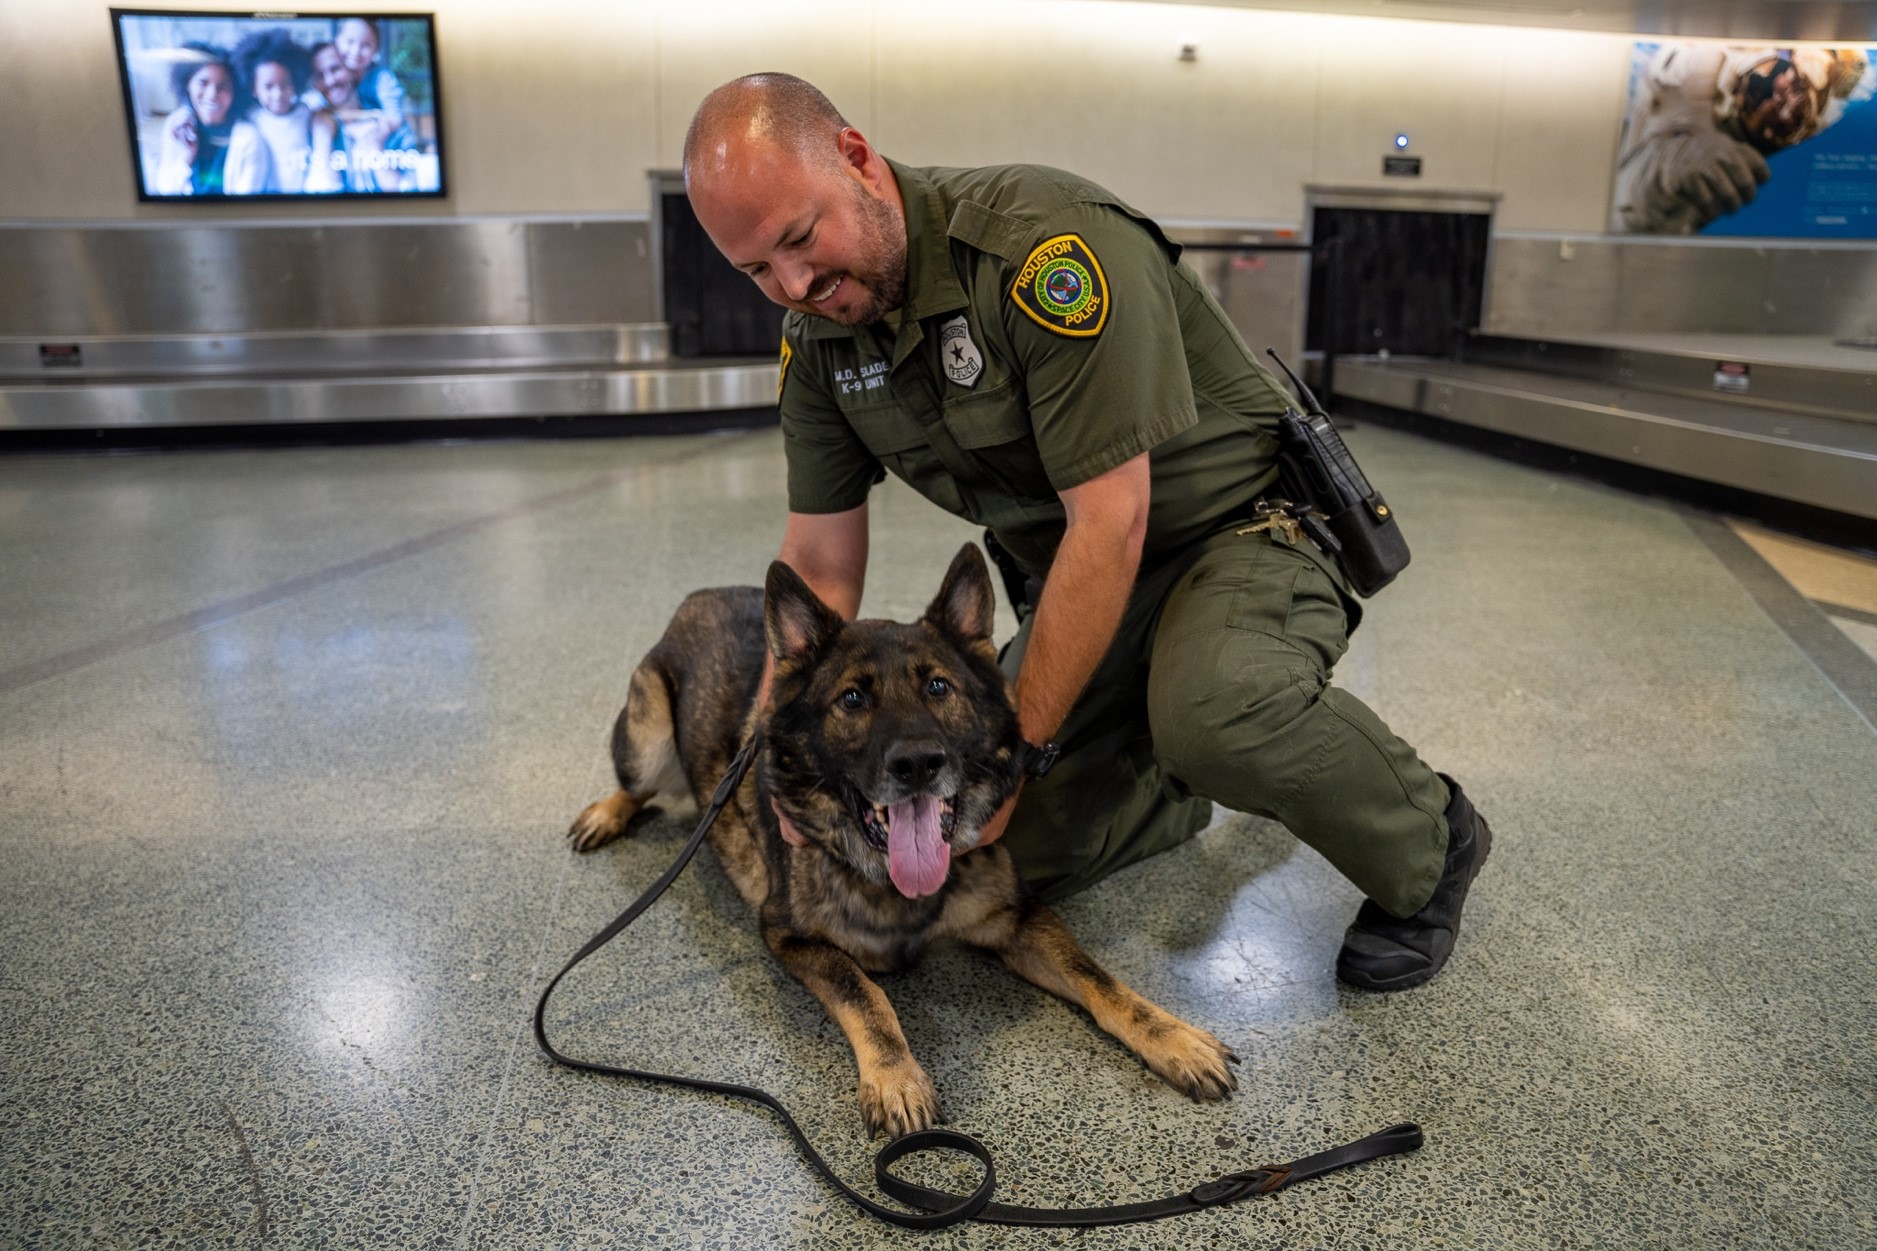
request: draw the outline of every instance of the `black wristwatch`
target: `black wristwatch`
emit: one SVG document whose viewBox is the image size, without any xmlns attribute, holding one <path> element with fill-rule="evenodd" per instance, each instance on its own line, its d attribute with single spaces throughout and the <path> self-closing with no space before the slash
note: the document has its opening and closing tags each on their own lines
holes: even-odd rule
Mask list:
<svg viewBox="0 0 1877 1251">
<path fill-rule="evenodd" d="M 1019 758 L 1022 773 L 1028 777 L 1039 778 L 1047 774 L 1055 764 L 1060 754 L 1060 745 L 1053 739 L 1040 746 L 1023 741 Z"/>
</svg>

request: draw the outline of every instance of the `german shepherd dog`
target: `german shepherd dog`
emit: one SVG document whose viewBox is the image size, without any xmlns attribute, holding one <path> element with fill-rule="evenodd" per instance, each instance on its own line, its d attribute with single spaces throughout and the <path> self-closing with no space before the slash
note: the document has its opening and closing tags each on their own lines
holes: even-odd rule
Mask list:
<svg viewBox="0 0 1877 1251">
<path fill-rule="evenodd" d="M 687 788 L 703 807 L 748 733 L 760 727 L 764 738 L 754 767 L 716 822 L 708 838 L 733 884 L 757 916 L 764 943 L 821 1002 L 856 1052 L 861 1110 L 869 1134 L 897 1136 L 929 1126 L 940 1115 L 935 1087 L 911 1054 L 891 1003 L 869 975 L 907 968 L 934 938 L 950 937 L 993 950 L 1017 974 L 1083 1009 L 1172 1086 L 1196 1099 L 1221 1099 L 1236 1088 L 1235 1057 L 1216 1038 L 1155 1006 L 1095 964 L 1048 907 L 1028 896 L 1004 847 L 978 847 L 979 830 L 1018 785 L 1021 733 L 992 641 L 994 598 L 984 558 L 968 544 L 954 560 L 935 599 L 918 622 L 844 621 L 780 560 L 770 565 L 765 592 L 752 587 L 698 591 L 683 601 L 663 636 L 635 671 L 611 741 L 620 790 L 583 810 L 569 832 L 575 850 L 589 852 L 618 836 L 654 794 Z M 769 711 L 755 709 L 766 645 L 776 664 Z"/>
</svg>

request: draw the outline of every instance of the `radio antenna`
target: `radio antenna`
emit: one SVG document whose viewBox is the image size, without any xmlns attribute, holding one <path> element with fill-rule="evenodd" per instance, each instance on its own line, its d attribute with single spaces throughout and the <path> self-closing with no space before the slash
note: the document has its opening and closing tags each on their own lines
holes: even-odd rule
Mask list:
<svg viewBox="0 0 1877 1251">
<path fill-rule="evenodd" d="M 1271 347 L 1267 346 L 1267 353 L 1280 367 L 1306 406 L 1307 415 L 1328 417 L 1316 397 L 1302 380 Z"/>
</svg>

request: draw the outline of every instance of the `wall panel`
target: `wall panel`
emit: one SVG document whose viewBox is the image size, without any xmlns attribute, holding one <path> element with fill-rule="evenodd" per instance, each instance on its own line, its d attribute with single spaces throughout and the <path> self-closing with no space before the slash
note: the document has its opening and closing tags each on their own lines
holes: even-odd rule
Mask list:
<svg viewBox="0 0 1877 1251">
<path fill-rule="evenodd" d="M 1751 333 L 1760 322 L 1760 304 L 1770 271 L 1768 253 L 1758 248 L 1652 245 L 1618 245 L 1621 265 L 1616 320 L 1608 329 L 1648 332 L 1689 326 L 1719 332 Z"/>
<path fill-rule="evenodd" d="M 188 327 L 215 331 L 291 329 L 309 322 L 323 324 L 316 294 L 325 275 L 345 272 L 330 268 L 332 258 L 323 254 L 319 232 L 293 228 L 223 229 L 199 224 L 162 230 L 117 231 L 111 239 L 116 285 L 105 302 L 120 329 L 135 332 Z"/>
<path fill-rule="evenodd" d="M 1820 333 L 1818 326 L 1846 336 L 1877 337 L 1877 252 L 1853 252 L 1837 249 L 1782 250 L 1771 254 L 1772 263 L 1760 308 L 1762 331 L 1778 334 L 1783 327 L 1804 327 L 1794 333 Z"/>
<path fill-rule="evenodd" d="M 696 106 L 709 91 L 727 81 L 753 72 L 782 71 L 807 79 L 825 92 L 851 124 L 872 138 L 874 126 L 874 0 L 722 0 L 702 5 L 694 0 L 659 0 L 658 7 L 657 113 L 654 119 L 656 164 L 661 170 L 681 167 L 683 137 Z"/>
<path fill-rule="evenodd" d="M 1082 171 L 1159 214 L 1195 222 L 1300 223 L 1306 183 L 1380 184 L 1379 161 L 1397 127 L 1409 131 L 1428 187 L 1503 191 L 1511 223 L 1537 229 L 1589 229 L 1602 219 L 1621 92 L 1624 37 L 1116 0 L 960 0 L 937 9 L 890 0 L 536 0 L 521 10 L 504 0 L 449 0 L 436 6 L 450 197 L 438 202 L 244 205 L 243 218 L 278 218 L 639 213 L 647 210 L 646 170 L 674 166 L 692 109 L 708 88 L 744 72 L 781 68 L 820 83 L 856 123 L 893 154 L 930 164 L 1038 160 Z M 0 150 L 0 219 L 203 221 L 201 207 L 136 202 L 113 60 L 108 0 L 8 0 L 0 6 L 0 55 L 14 116 Z M 305 12 L 344 12 L 350 0 L 310 0 Z M 1196 45 L 1195 62 L 1177 59 L 1184 43 Z"/>
<path fill-rule="evenodd" d="M 644 172 L 657 158 L 652 119 L 655 115 L 656 22 L 650 5 L 599 0 L 536 0 L 523 7 L 504 0 L 447 0 L 438 15 L 447 165 L 453 200 L 460 211 L 477 213 L 610 212 L 645 208 Z"/>
<path fill-rule="evenodd" d="M 1877 250 L 1840 246 L 1751 245 L 1613 238 L 1503 236 L 1495 239 L 1490 253 L 1484 330 L 1506 335 L 1591 334 L 1618 331 L 1674 333 L 1697 332 L 1848 337 L 1877 337 Z"/>
<path fill-rule="evenodd" d="M 1517 333 L 1541 325 L 1552 325 L 1560 332 L 1605 330 L 1616 325 L 1621 267 L 1619 248 L 1586 241 L 1499 236 L 1490 241 L 1482 328 L 1491 333 Z"/>
<path fill-rule="evenodd" d="M 1608 219 L 1630 53 L 1630 40 L 1567 32 L 1507 31 L 1502 45 L 1507 63 L 1492 185 L 1504 193 L 1496 219 L 1497 228 L 1601 231 Z"/>
<path fill-rule="evenodd" d="M 428 225 L 389 224 L 321 230 L 322 261 L 343 280 L 318 283 L 322 305 L 318 323 L 329 328 L 434 325 L 519 325 L 529 321 L 528 242 L 525 224 L 516 221 L 482 220 L 459 222 L 444 231 Z"/>
<path fill-rule="evenodd" d="M 532 323 L 542 325 L 563 325 L 652 321 L 655 307 L 651 285 L 652 265 L 647 225 L 639 221 L 536 222 L 528 225 L 528 257 Z"/>
<path fill-rule="evenodd" d="M 1053 162 L 1093 177 L 1153 213 L 1177 222 L 1304 226 L 1304 187 L 1329 185 L 1499 192 L 1498 230 L 1596 233 L 1605 221 L 1630 39 L 1624 36 L 1113 0 L 960 0 L 937 8 L 893 0 L 538 0 L 520 9 L 504 0 L 443 0 L 436 6 L 451 196 L 441 201 L 217 206 L 136 203 L 105 0 L 0 0 L 0 68 L 11 109 L 0 147 L 0 219 L 46 228 L 0 232 L 0 333 L 55 334 L 341 328 L 369 325 L 638 321 L 651 307 L 644 233 L 648 168 L 675 166 L 689 113 L 707 89 L 744 71 L 781 68 L 814 79 L 888 153 L 916 163 Z M 1513 236 L 1495 241 L 1486 324 L 1511 327 L 1545 315 L 1590 328 L 1877 328 L 1877 249 L 1771 249 L 1578 239 L 1566 261 L 1559 242 Z M 1398 128 L 1426 163 L 1420 181 L 1381 178 L 1380 159 Z M 354 0 L 310 0 L 306 12 L 347 12 Z"/>
<path fill-rule="evenodd" d="M 17 227 L 0 229 L 0 292 L 0 336 L 171 335 L 431 327 L 616 324 L 650 320 L 650 262 L 644 221 L 538 221 L 486 218 L 454 221 L 307 225 L 260 223 L 222 227 Z"/>
<path fill-rule="evenodd" d="M 73 227 L 36 229 L 0 230 L 0 291 L 7 295 L 0 303 L 0 333 L 60 335 L 123 333 L 127 329 L 118 288 L 117 232 Z"/>
<path fill-rule="evenodd" d="M 1325 33 L 1317 108 L 1314 182 L 1337 186 L 1491 190 L 1508 50 L 1520 36 L 1502 28 L 1336 18 Z M 1409 153 L 1423 157 L 1423 175 L 1416 180 L 1383 177 L 1382 160 L 1400 131 L 1409 134 Z"/>
<path fill-rule="evenodd" d="M 53 0 L 0 0 L 0 83 L 4 83 L 9 116 L 0 137 L 0 217 L 87 218 L 129 215 L 136 200 L 121 94 L 118 87 L 108 3 L 58 3 Z"/>
<path fill-rule="evenodd" d="M 1057 165 L 1093 178 L 1149 212 L 1190 220 L 1297 221 L 1310 166 L 1316 107 L 1317 20 L 1294 15 L 1115 3 L 1067 4 L 1052 0 L 975 0 L 947 5 L 942 23 L 910 6 L 884 5 L 880 8 L 879 140 L 891 153 L 920 164 L 974 164 L 1029 161 Z M 1197 45 L 1194 63 L 1177 59 L 1183 42 Z"/>
</svg>

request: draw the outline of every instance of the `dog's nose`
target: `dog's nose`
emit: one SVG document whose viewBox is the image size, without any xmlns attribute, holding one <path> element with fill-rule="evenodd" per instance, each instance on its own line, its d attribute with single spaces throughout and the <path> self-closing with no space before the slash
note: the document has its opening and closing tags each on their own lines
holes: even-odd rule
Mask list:
<svg viewBox="0 0 1877 1251">
<path fill-rule="evenodd" d="M 886 767 L 893 779 L 915 792 L 925 786 L 946 766 L 947 756 L 941 744 L 933 740 L 904 740 L 895 744 L 887 753 Z"/>
</svg>

